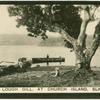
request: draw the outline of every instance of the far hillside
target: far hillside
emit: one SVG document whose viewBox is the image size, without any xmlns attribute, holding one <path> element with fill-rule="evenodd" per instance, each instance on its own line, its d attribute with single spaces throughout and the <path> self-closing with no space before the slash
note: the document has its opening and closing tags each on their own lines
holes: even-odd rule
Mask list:
<svg viewBox="0 0 100 100">
<path fill-rule="evenodd" d="M 60 37 L 53 37 L 55 38 L 52 37 L 47 38 L 49 39 L 43 40 L 40 42 L 39 46 L 64 46 L 64 44 L 65 44 L 63 39 Z"/>
<path fill-rule="evenodd" d="M 64 46 L 64 42 L 62 38 L 60 37 L 49 37 L 48 39 L 44 40 L 43 40 L 40 38 L 35 38 L 27 36 L 27 34 L 3 34 L 1 35 L 0 36 L 0 45 L 26 45 L 41 46 Z M 87 42 L 88 41 L 87 45 L 89 46 L 91 42 L 92 38 L 92 36 L 88 36 Z"/>
<path fill-rule="evenodd" d="M 55 38 L 51 37 L 47 38 L 49 39 L 43 40 L 40 38 L 35 38 L 27 36 L 27 34 L 3 34 L 1 35 L 0 36 L 0 45 L 26 45 L 41 46 L 63 46 L 64 44 L 63 39 L 60 38 L 62 37 L 53 37 Z"/>
<path fill-rule="evenodd" d="M 0 45 L 38 45 L 40 43 L 41 39 L 33 38 L 26 35 L 28 34 L 3 34 L 1 35 L 0 36 Z"/>
</svg>

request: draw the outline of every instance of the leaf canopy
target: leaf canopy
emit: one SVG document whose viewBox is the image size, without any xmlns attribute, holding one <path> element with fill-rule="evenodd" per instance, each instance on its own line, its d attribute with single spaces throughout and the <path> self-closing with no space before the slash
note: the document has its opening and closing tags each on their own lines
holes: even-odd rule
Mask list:
<svg viewBox="0 0 100 100">
<path fill-rule="evenodd" d="M 69 35 L 76 39 L 77 39 L 78 35 L 79 35 L 81 23 L 82 21 L 79 14 L 79 9 L 73 5 L 61 4 L 26 4 L 24 5 L 17 5 L 9 6 L 8 11 L 9 11 L 9 15 L 12 16 L 16 16 L 17 18 L 17 23 L 18 21 L 17 27 L 20 27 L 21 25 L 26 27 L 27 31 L 31 32 L 30 33 L 29 36 L 31 36 L 35 37 L 40 36 L 44 39 L 47 38 L 46 34 L 45 34 L 47 30 L 55 32 L 58 30 L 55 30 L 55 26 L 58 26 L 65 30 L 65 31 L 69 33 Z"/>
</svg>

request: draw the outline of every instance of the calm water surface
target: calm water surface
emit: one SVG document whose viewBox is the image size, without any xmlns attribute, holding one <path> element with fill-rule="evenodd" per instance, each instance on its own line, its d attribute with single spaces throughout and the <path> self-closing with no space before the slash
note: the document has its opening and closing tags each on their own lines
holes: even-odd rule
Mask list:
<svg viewBox="0 0 100 100">
<path fill-rule="evenodd" d="M 17 59 L 21 57 L 25 57 L 29 58 L 36 57 L 46 57 L 46 56 L 48 53 L 50 57 L 57 57 L 62 56 L 60 57 L 65 57 L 65 63 L 62 64 L 65 65 L 75 65 L 75 56 L 73 52 L 70 52 L 70 50 L 64 47 L 45 47 L 29 46 L 0 46 L 0 61 L 12 61 L 17 62 Z M 100 49 L 98 49 L 94 57 L 93 58 L 92 62 L 92 66 L 100 66 Z M 55 64 L 58 65 L 59 65 L 59 63 Z M 54 64 L 49 64 L 52 65 Z M 44 65 L 46 65 L 45 63 Z"/>
</svg>

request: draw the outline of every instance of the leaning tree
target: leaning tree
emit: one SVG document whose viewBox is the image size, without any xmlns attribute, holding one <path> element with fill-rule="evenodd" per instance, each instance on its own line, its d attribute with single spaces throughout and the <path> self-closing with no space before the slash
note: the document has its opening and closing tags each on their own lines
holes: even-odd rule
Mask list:
<svg viewBox="0 0 100 100">
<path fill-rule="evenodd" d="M 96 5 L 81 5 L 75 6 L 77 5 L 59 4 L 25 4 L 23 5 L 16 5 L 10 6 L 8 9 L 10 17 L 11 16 L 16 16 L 18 24 L 17 27 L 21 26 L 21 25 L 26 27 L 26 29 L 30 32 L 29 36 L 33 36 L 34 37 L 41 36 L 43 40 L 49 37 L 46 35 L 46 31 L 48 30 L 54 32 L 54 35 L 56 31 L 57 32 L 61 35 L 67 45 L 67 47 L 73 48 L 74 53 L 75 51 L 76 59 L 76 64 L 80 69 L 84 69 L 90 71 L 91 71 L 90 63 L 91 63 L 92 58 L 94 55 L 96 51 L 99 46 L 100 42 L 100 21 L 95 28 L 95 31 L 93 39 L 91 43 L 91 47 L 89 48 L 87 47 L 86 42 L 87 37 L 86 32 L 87 25 L 92 21 L 95 21 L 95 16 L 94 18 L 95 12 L 98 8 L 98 6 Z M 81 12 L 81 10 L 84 16 L 81 19 L 79 12 Z"/>
</svg>

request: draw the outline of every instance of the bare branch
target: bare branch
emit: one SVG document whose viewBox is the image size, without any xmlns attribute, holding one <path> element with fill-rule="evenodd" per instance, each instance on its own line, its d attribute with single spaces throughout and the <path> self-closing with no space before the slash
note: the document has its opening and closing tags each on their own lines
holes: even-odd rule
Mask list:
<svg viewBox="0 0 100 100">
<path fill-rule="evenodd" d="M 94 16 L 96 11 L 98 8 L 98 6 L 93 6 L 92 8 L 91 6 L 90 17 L 91 21 L 94 21 L 95 20 Z"/>
<path fill-rule="evenodd" d="M 83 6 L 82 7 L 84 15 L 82 19 L 82 25 L 81 23 L 80 33 L 77 41 L 79 45 L 83 47 L 84 45 L 84 43 L 86 38 L 86 34 L 85 34 L 87 26 L 90 20 L 91 22 L 94 18 L 95 11 L 96 11 L 98 7 L 92 6 L 90 7 L 86 5 L 85 5 Z"/>
<path fill-rule="evenodd" d="M 68 33 L 63 30 L 62 29 L 60 33 L 64 39 L 68 41 L 73 45 L 76 40 L 77 39 L 72 38 Z"/>
<path fill-rule="evenodd" d="M 90 49 L 89 52 L 89 58 L 91 61 L 91 59 L 94 55 L 96 51 L 99 46 L 100 42 L 100 21 L 97 26 L 96 26 L 94 38 Z"/>
<path fill-rule="evenodd" d="M 78 44 L 79 45 L 83 47 L 86 37 L 86 33 L 85 35 L 86 31 L 86 29 L 88 24 L 90 20 L 89 11 L 86 9 L 83 10 L 84 15 L 82 19 L 82 25 L 81 23 L 80 33 L 77 40 Z"/>
<path fill-rule="evenodd" d="M 93 43 L 92 43 L 89 53 L 90 51 L 89 58 L 90 60 L 94 55 L 96 51 L 99 46 L 100 42 L 100 35 L 98 35 L 93 39 Z"/>
<path fill-rule="evenodd" d="M 73 46 L 76 40 L 76 39 L 72 37 L 67 33 L 69 32 L 67 32 L 63 29 L 59 27 L 56 27 L 57 32 L 61 34 L 62 38 L 69 42 L 70 42 Z"/>
</svg>

